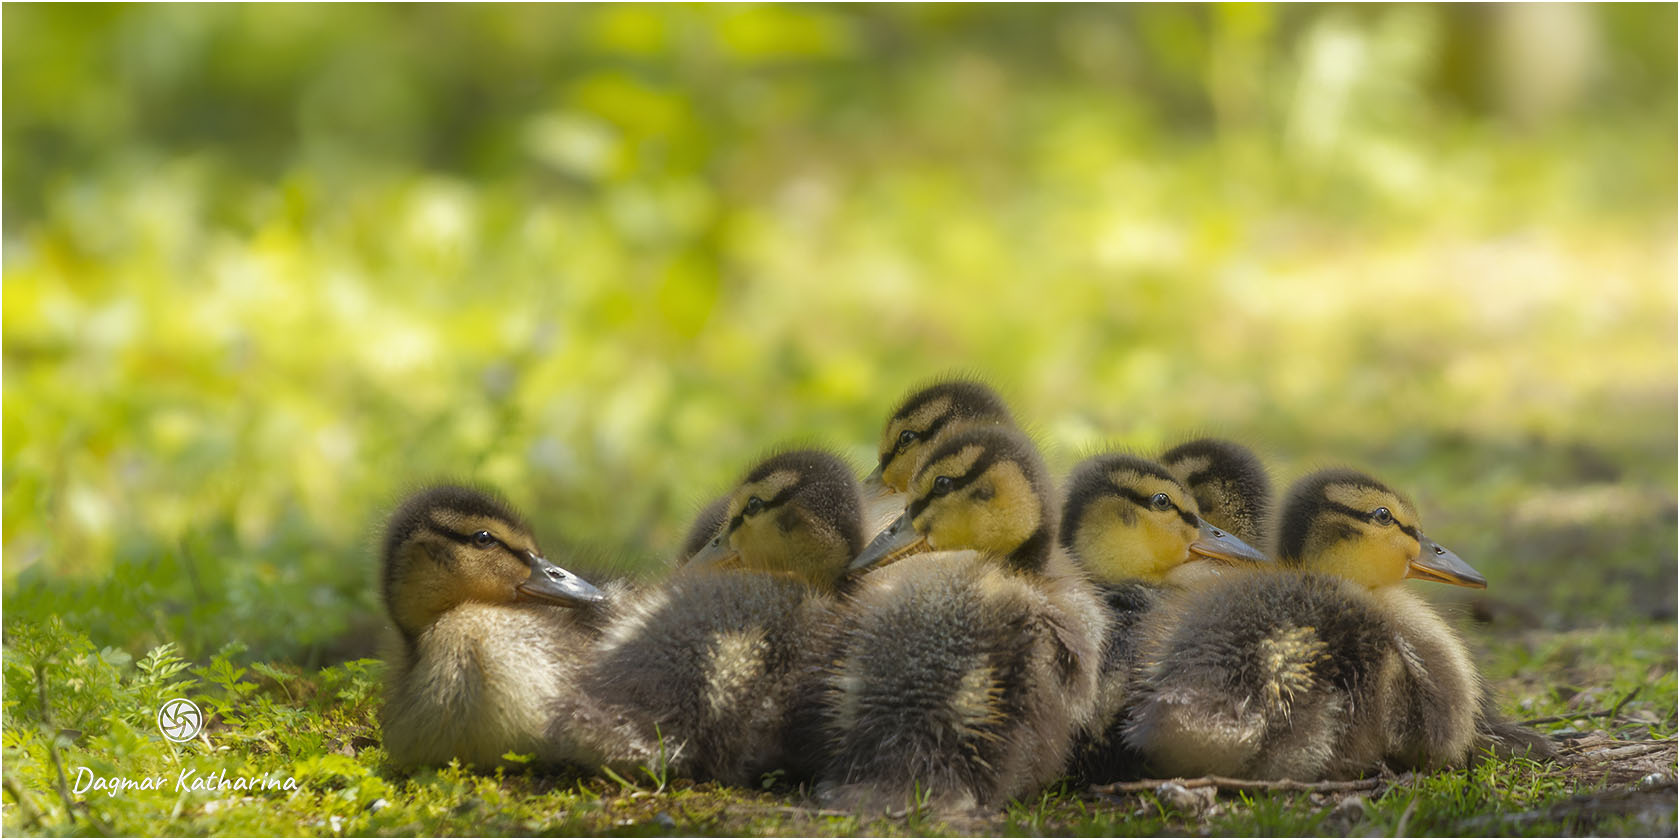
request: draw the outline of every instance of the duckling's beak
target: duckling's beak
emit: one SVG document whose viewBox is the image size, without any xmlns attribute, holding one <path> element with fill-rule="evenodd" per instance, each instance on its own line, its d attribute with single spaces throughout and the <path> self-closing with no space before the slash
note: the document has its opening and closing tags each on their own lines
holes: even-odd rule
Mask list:
<svg viewBox="0 0 1680 840">
<path fill-rule="evenodd" d="M 579 606 L 603 601 L 604 596 L 598 589 L 580 577 L 556 566 L 534 552 L 527 551 L 527 563 L 531 569 L 531 577 L 515 588 L 520 594 L 539 600 L 566 606 Z"/>
<path fill-rule="evenodd" d="M 866 508 L 898 495 L 895 491 L 885 485 L 883 480 L 881 467 L 877 466 L 874 470 L 867 475 L 860 484 L 861 496 Z"/>
<path fill-rule="evenodd" d="M 884 485 L 881 480 L 881 471 L 878 466 L 864 481 L 860 489 L 860 499 L 864 516 L 865 534 L 880 534 L 905 512 L 905 496 Z"/>
<path fill-rule="evenodd" d="M 865 492 L 873 492 L 880 489 L 884 489 L 883 471 L 879 463 L 862 481 L 863 488 Z"/>
<path fill-rule="evenodd" d="M 848 572 L 857 573 L 879 566 L 887 565 L 906 556 L 928 550 L 927 540 L 915 531 L 907 512 L 893 521 L 887 528 L 872 540 L 848 566 Z"/>
<path fill-rule="evenodd" d="M 1198 517 L 1198 535 L 1187 548 L 1193 554 L 1230 564 L 1247 564 L 1274 565 L 1273 560 L 1266 555 L 1230 533 L 1215 527 L 1205 520 Z"/>
<path fill-rule="evenodd" d="M 726 524 L 703 549 L 692 556 L 685 565 L 694 568 L 709 568 L 716 569 L 729 568 L 737 563 L 740 557 L 739 552 L 728 541 L 728 527 Z"/>
<path fill-rule="evenodd" d="M 1406 577 L 1410 579 L 1420 579 L 1485 590 L 1487 583 L 1485 577 L 1453 552 L 1420 534 L 1420 553 L 1411 561 Z"/>
</svg>

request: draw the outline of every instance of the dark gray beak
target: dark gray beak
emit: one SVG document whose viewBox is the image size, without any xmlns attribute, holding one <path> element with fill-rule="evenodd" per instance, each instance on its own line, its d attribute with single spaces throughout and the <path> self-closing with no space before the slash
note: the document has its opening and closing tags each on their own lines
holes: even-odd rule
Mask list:
<svg viewBox="0 0 1680 840">
<path fill-rule="evenodd" d="M 1485 577 L 1453 552 L 1421 534 L 1419 555 L 1412 560 L 1406 578 L 1429 580 L 1472 588 L 1485 589 L 1487 585 Z"/>
<path fill-rule="evenodd" d="M 538 600 L 565 606 L 579 606 L 601 602 L 605 596 L 594 586 L 580 577 L 556 566 L 534 552 L 527 552 L 527 563 L 531 570 L 531 576 L 516 588 L 519 593 Z"/>
</svg>

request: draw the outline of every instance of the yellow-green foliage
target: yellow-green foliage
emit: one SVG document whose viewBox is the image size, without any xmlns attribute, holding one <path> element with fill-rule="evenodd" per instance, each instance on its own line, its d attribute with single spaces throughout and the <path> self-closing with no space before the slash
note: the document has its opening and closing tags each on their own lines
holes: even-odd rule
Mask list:
<svg viewBox="0 0 1680 840">
<path fill-rule="evenodd" d="M 102 642 L 215 650 L 236 620 L 254 651 L 321 658 L 369 610 L 367 534 L 401 491 L 439 475 L 489 482 L 529 509 L 552 553 L 586 542 L 634 567 L 669 554 L 689 513 L 767 447 L 795 439 L 834 445 L 865 467 L 882 417 L 909 384 L 958 369 L 995 379 L 1039 434 L 1056 469 L 1104 441 L 1152 450 L 1201 430 L 1242 437 L 1293 472 L 1328 459 L 1366 462 L 1419 497 L 1441 539 L 1500 579 L 1509 541 L 1482 531 L 1543 483 L 1573 506 L 1579 474 L 1629 490 L 1636 517 L 1674 482 L 1674 119 L 1671 39 L 1658 36 L 1672 9 L 1566 10 L 1563 19 L 1430 8 L 879 9 L 609 6 L 570 8 L 7 8 L 5 233 L 5 569 L 7 620 L 72 615 Z M 1530 26 L 1586 26 L 1589 68 L 1577 76 L 1509 77 Z M 1512 42 L 1495 57 L 1460 41 L 1484 36 Z"/>
</svg>

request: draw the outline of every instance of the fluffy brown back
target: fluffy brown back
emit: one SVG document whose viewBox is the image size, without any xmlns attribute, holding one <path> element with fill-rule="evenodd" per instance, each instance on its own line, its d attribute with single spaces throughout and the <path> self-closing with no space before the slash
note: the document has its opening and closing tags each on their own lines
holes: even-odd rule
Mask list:
<svg viewBox="0 0 1680 840">
<path fill-rule="evenodd" d="M 596 744 L 614 770 L 629 772 L 663 763 L 676 775 L 755 787 L 763 773 L 799 764 L 788 748 L 796 700 L 815 674 L 834 600 L 788 578 L 743 571 L 700 571 L 681 575 L 628 601 L 602 636 L 582 683 L 597 720 Z"/>
<path fill-rule="evenodd" d="M 1321 779 L 1351 777 L 1375 768 L 1387 750 L 1386 719 L 1399 669 L 1390 627 L 1360 587 L 1338 578 L 1317 574 L 1256 573 L 1170 599 L 1145 617 L 1145 636 L 1130 693 L 1126 742 L 1145 756 L 1152 773 L 1191 776 L 1212 774 L 1249 778 Z"/>
<path fill-rule="evenodd" d="M 817 793 L 832 806 L 863 809 L 904 808 L 920 793 L 937 809 L 994 808 L 1059 776 L 1065 767 L 1074 731 L 1088 722 L 1094 709 L 1098 644 L 1106 619 L 1088 584 L 1060 559 L 1043 579 L 1007 569 L 970 551 L 921 554 L 865 576 L 849 605 L 838 645 L 842 652 L 830 671 L 825 710 L 829 760 Z"/>
</svg>

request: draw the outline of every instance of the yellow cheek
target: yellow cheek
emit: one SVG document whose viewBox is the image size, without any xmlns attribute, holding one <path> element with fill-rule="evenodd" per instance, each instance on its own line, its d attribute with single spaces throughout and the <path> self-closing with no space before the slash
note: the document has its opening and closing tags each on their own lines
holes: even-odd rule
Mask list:
<svg viewBox="0 0 1680 840">
<path fill-rule="evenodd" d="M 1383 563 L 1383 574 L 1391 584 L 1406 578 L 1412 560 L 1417 556 L 1420 549 L 1419 543 L 1395 528 L 1389 539 Z"/>
<path fill-rule="evenodd" d="M 1189 539 L 1176 529 L 1151 520 L 1140 520 L 1130 526 L 1117 523 L 1105 528 L 1085 528 L 1076 541 L 1076 547 L 1091 573 L 1100 580 L 1107 582 L 1130 580 L 1158 581 L 1186 559 Z"/>
<path fill-rule="evenodd" d="M 787 571 L 792 564 L 791 560 L 798 556 L 798 547 L 790 535 L 768 523 L 753 521 L 745 524 L 737 532 L 734 545 L 739 553 L 741 566 L 750 569 L 773 572 Z"/>
<path fill-rule="evenodd" d="M 786 571 L 814 586 L 829 587 L 842 576 L 851 557 L 839 540 L 826 540 L 808 528 L 799 528 L 784 537 L 783 565 Z"/>
<path fill-rule="evenodd" d="M 1358 539 L 1344 540 L 1325 552 L 1319 562 L 1314 565 L 1315 569 L 1340 576 L 1372 589 L 1397 583 L 1404 579 L 1411 557 L 1415 555 L 1415 547 L 1408 553 L 1404 546 L 1406 540 L 1402 539 L 1362 540 Z"/>
<path fill-rule="evenodd" d="M 1076 542 L 1076 549 L 1092 576 L 1101 582 L 1114 583 L 1137 579 L 1150 579 L 1153 575 L 1151 557 L 1136 530 L 1115 528 L 1100 532 L 1093 536 L 1082 535 Z"/>
<path fill-rule="evenodd" d="M 924 514 L 927 529 L 926 534 L 929 547 L 934 550 L 951 550 L 977 547 L 981 536 L 977 530 L 972 511 L 960 506 L 953 509 L 940 510 L 932 507 Z"/>
<path fill-rule="evenodd" d="M 1163 523 L 1157 518 L 1147 518 L 1141 531 L 1140 549 L 1143 553 L 1151 579 L 1158 579 L 1184 562 L 1187 558 L 1190 539 L 1176 523 Z"/>
<path fill-rule="evenodd" d="M 883 472 L 882 477 L 883 484 L 896 492 L 906 492 L 921 449 L 921 444 L 916 444 L 898 454 Z"/>
<path fill-rule="evenodd" d="M 767 547 L 757 532 L 754 522 L 749 519 L 731 533 L 728 538 L 729 545 L 738 555 L 737 562 L 744 567 L 750 565 L 764 553 Z"/>
<path fill-rule="evenodd" d="M 825 566 L 822 560 L 808 551 L 806 541 L 773 537 L 765 540 L 753 550 L 743 551 L 740 556 L 740 568 L 756 573 L 773 576 L 787 576 L 807 585 L 819 588 L 830 588 L 843 570 L 843 566 L 832 568 Z"/>
<path fill-rule="evenodd" d="M 1165 567 L 1177 567 L 1189 559 L 1189 546 L 1194 537 L 1194 532 L 1190 531 L 1180 520 L 1175 519 L 1169 524 L 1164 525 L 1158 524 L 1150 529 L 1150 547 L 1158 561 Z"/>
<path fill-rule="evenodd" d="M 466 564 L 463 569 L 465 576 L 464 587 L 470 594 L 470 599 L 491 603 L 511 602 L 517 598 L 516 587 L 529 578 L 529 570 L 510 560 L 505 562 L 485 561 Z"/>
<path fill-rule="evenodd" d="M 1314 559 L 1310 566 L 1312 570 L 1334 575 L 1364 583 L 1364 577 L 1356 557 L 1351 550 L 1351 543 L 1344 541 L 1329 548 L 1308 554 Z"/>
</svg>

